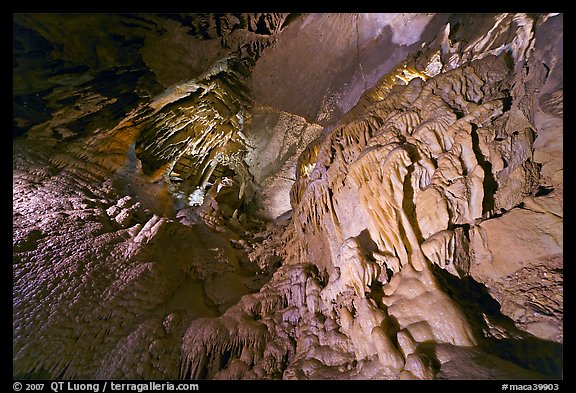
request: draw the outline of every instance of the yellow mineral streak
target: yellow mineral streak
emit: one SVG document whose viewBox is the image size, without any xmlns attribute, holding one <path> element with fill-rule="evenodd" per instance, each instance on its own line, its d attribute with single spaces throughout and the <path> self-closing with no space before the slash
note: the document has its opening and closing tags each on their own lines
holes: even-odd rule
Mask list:
<svg viewBox="0 0 576 393">
<path fill-rule="evenodd" d="M 401 62 L 379 80 L 375 86 L 364 93 L 364 97 L 371 102 L 381 101 L 386 97 L 395 86 L 402 82 L 406 84 L 415 78 L 419 78 L 424 81 L 428 80 L 429 76 L 423 72 L 419 71 L 414 67 L 408 64 L 406 59 L 405 61 Z"/>
</svg>

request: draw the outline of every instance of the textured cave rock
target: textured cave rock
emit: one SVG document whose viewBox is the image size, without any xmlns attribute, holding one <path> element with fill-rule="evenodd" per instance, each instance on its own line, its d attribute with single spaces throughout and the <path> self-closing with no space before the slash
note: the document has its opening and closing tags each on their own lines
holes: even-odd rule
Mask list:
<svg viewBox="0 0 576 393">
<path fill-rule="evenodd" d="M 84 15 L 15 14 L 13 22 L 13 378 L 84 379 L 555 379 L 563 377 L 563 14 L 163 14 Z"/>
</svg>

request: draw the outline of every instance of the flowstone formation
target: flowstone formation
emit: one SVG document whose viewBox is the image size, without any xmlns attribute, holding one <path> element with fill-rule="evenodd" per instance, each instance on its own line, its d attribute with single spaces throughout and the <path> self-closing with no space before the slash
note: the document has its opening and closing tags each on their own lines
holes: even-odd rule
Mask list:
<svg viewBox="0 0 576 393">
<path fill-rule="evenodd" d="M 111 128 L 50 145 L 32 132 L 13 143 L 14 235 L 14 378 L 255 379 L 553 379 L 562 377 L 563 309 L 563 136 L 562 14 L 444 15 L 434 33 L 378 79 L 338 121 L 324 127 L 300 115 L 259 103 L 248 86 L 263 86 L 254 73 L 259 56 L 266 53 L 266 39 L 245 33 L 235 43 L 238 50 L 187 81 L 177 83 L 137 106 Z M 262 16 L 252 29 L 282 43 L 310 20 L 283 16 Z M 288 199 L 290 210 L 280 215 Z M 42 122 L 41 132 L 51 126 Z"/>
</svg>

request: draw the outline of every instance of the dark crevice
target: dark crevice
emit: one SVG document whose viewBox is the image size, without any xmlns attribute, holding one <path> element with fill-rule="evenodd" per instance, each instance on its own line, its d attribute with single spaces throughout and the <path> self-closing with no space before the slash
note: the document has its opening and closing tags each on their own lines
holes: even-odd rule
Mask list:
<svg viewBox="0 0 576 393">
<path fill-rule="evenodd" d="M 435 372 L 438 372 L 441 368 L 442 364 L 440 360 L 438 359 L 437 354 L 437 342 L 430 340 L 426 340 L 428 341 L 423 341 L 419 343 L 415 352 L 425 361 L 429 362 Z"/>
<path fill-rule="evenodd" d="M 192 367 L 187 367 L 186 371 L 185 371 L 183 379 L 186 380 L 190 380 L 192 377 L 191 373 L 192 371 Z"/>
<path fill-rule="evenodd" d="M 372 256 L 373 252 L 377 251 L 378 247 L 372 238 L 368 230 L 364 228 L 356 238 L 356 240 L 361 249 L 369 259 L 374 260 Z"/>
<path fill-rule="evenodd" d="M 494 195 L 498 188 L 498 184 L 492 172 L 492 164 L 484 158 L 479 146 L 479 137 L 477 131 L 478 127 L 474 124 L 472 124 L 471 134 L 473 150 L 478 163 L 484 171 L 484 177 L 483 181 L 484 195 L 482 203 L 482 215 L 491 214 L 493 211 L 495 206 Z"/>
<path fill-rule="evenodd" d="M 224 34 L 222 23 L 222 19 L 226 18 L 225 17 L 225 15 L 220 13 L 216 13 L 214 16 L 215 27 L 217 34 L 218 37 L 222 37 Z"/>
<path fill-rule="evenodd" d="M 433 274 L 449 297 L 456 302 L 465 315 L 471 326 L 479 348 L 502 359 L 507 360 L 527 369 L 538 372 L 549 378 L 558 378 L 562 376 L 563 364 L 563 351 L 562 344 L 541 339 L 518 329 L 512 319 L 502 313 L 500 304 L 491 296 L 488 287 L 468 276 L 461 279 L 452 275 L 445 270 L 435 265 L 432 265 Z M 499 338 L 486 334 L 490 329 L 485 319 L 484 314 L 495 325 L 500 329 L 504 329 L 506 333 L 504 338 Z"/>
<path fill-rule="evenodd" d="M 504 90 L 505 95 L 502 99 L 503 105 L 503 111 L 506 112 L 510 110 L 512 106 L 513 99 L 511 95 L 510 94 L 509 90 Z"/>
<path fill-rule="evenodd" d="M 504 214 L 508 212 L 509 211 L 503 208 L 498 212 L 492 214 L 490 218 L 498 218 L 502 216 Z"/>
<path fill-rule="evenodd" d="M 414 201 L 414 190 L 411 181 L 414 170 L 414 164 L 407 166 L 407 173 L 404 178 L 403 187 L 403 194 L 402 207 L 412 225 L 416 237 L 419 243 L 423 243 L 424 239 L 419 227 L 416 215 L 416 209 Z M 411 160 L 415 162 L 419 161 L 421 158 L 416 148 L 409 144 L 404 144 Z"/>
<path fill-rule="evenodd" d="M 449 35 L 449 39 L 452 40 L 456 39 L 458 32 L 461 26 L 461 24 L 459 23 L 454 23 L 451 28 Z"/>
<path fill-rule="evenodd" d="M 220 364 L 220 369 L 224 369 L 228 364 L 230 360 L 232 355 L 232 351 L 231 350 L 227 350 L 221 355 Z"/>
<path fill-rule="evenodd" d="M 535 192 L 535 196 L 544 196 L 549 194 L 553 192 L 554 191 L 554 187 L 540 185 L 538 188 L 536 194 Z"/>
<path fill-rule="evenodd" d="M 261 15 L 257 22 L 255 33 L 257 34 L 266 35 L 271 35 L 272 33 L 268 27 L 267 23 L 266 22 L 265 15 Z"/>
<path fill-rule="evenodd" d="M 504 62 L 508 70 L 509 71 L 515 70 L 514 69 L 515 62 L 512 55 L 512 51 L 510 49 L 502 54 Z M 528 67 L 526 67 L 527 71 L 526 71 L 528 74 Z"/>
<path fill-rule="evenodd" d="M 544 79 L 546 80 L 548 77 L 550 73 L 550 67 L 549 67 L 544 63 L 542 63 L 543 67 L 545 68 L 546 72 Z"/>
<path fill-rule="evenodd" d="M 400 324 L 395 316 L 391 315 L 390 316 L 387 312 L 386 321 L 388 325 L 388 328 L 386 332 L 390 338 L 393 344 L 396 348 L 400 348 L 397 338 L 398 333 L 401 329 Z"/>
</svg>

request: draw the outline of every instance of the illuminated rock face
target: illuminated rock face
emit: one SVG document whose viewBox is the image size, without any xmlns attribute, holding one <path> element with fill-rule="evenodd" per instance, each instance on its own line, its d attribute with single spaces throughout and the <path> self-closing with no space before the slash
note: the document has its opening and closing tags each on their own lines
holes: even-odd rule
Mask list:
<svg viewBox="0 0 576 393">
<path fill-rule="evenodd" d="M 120 115 L 105 110 L 120 99 L 109 92 L 96 94 L 89 80 L 53 90 L 82 104 L 80 112 L 61 102 L 59 111 L 23 118 L 25 111 L 15 112 L 15 122 L 29 130 L 13 142 L 14 377 L 56 378 L 231 379 L 482 379 L 562 377 L 563 308 L 562 15 L 301 15 L 213 15 L 132 18 L 141 26 L 157 24 L 134 49 L 155 74 L 155 93 L 136 101 Z M 178 59 L 174 75 L 160 58 L 152 55 L 151 42 L 173 45 L 177 53 L 196 47 L 214 62 Z M 326 74 L 339 65 L 342 71 L 328 77 L 315 67 L 320 60 L 294 57 L 314 48 L 326 52 L 323 30 L 340 50 L 324 58 Z M 55 41 L 64 39 L 51 30 L 49 21 L 20 15 L 18 23 Z M 284 67 L 286 74 L 309 82 L 293 86 L 275 76 Z M 124 17 L 104 25 L 130 36 Z M 352 49 L 364 58 L 364 67 L 340 54 Z M 78 118 L 90 118 L 84 131 L 75 136 Z M 82 50 L 72 45 L 60 54 L 64 59 Z M 388 60 L 379 61 L 378 48 L 389 50 Z M 35 89 L 15 82 L 24 95 Z M 101 37 L 99 56 L 108 52 Z M 295 99 L 305 88 L 310 89 L 300 102 Z M 56 106 L 55 92 L 45 99 Z M 88 65 L 91 70 L 106 65 L 102 62 Z M 163 46 L 167 59 L 176 55 Z M 29 106 L 30 96 L 18 95 Z"/>
</svg>

